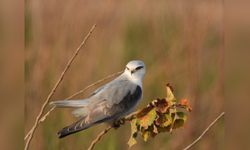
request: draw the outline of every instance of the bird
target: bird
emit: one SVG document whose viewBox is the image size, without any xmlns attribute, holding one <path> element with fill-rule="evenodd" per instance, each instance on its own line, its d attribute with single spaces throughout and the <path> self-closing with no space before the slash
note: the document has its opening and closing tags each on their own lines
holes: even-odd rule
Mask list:
<svg viewBox="0 0 250 150">
<path fill-rule="evenodd" d="M 84 99 L 74 100 L 65 100 L 53 101 L 49 104 L 57 108 L 73 108 L 72 114 L 79 119 L 75 122 L 70 125 L 65 127 L 57 132 L 58 138 L 62 138 L 75 133 L 89 128 L 95 125 L 102 123 L 112 123 L 112 124 L 133 112 L 142 98 L 143 90 L 142 86 L 144 77 L 146 70 L 144 62 L 140 60 L 133 60 L 128 62 L 123 73 L 111 81 L 98 88 L 88 97 Z"/>
</svg>

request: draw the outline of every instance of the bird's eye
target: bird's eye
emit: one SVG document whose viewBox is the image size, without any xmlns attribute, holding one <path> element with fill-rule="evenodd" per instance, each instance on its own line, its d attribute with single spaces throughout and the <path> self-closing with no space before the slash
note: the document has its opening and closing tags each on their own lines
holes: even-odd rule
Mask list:
<svg viewBox="0 0 250 150">
<path fill-rule="evenodd" d="M 143 66 L 139 66 L 134 70 L 138 70 L 142 68 L 143 68 Z"/>
</svg>

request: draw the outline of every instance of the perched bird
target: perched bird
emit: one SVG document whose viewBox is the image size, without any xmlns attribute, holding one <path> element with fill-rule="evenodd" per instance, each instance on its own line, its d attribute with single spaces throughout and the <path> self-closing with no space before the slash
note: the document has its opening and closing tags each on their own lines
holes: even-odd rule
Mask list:
<svg viewBox="0 0 250 150">
<path fill-rule="evenodd" d="M 134 111 L 135 108 L 142 97 L 142 81 L 144 77 L 146 70 L 143 61 L 137 60 L 133 60 L 128 63 L 123 73 L 119 76 L 113 80 L 106 84 L 100 87 L 91 94 L 89 98 L 78 100 L 70 100 L 54 101 L 50 103 L 56 107 L 64 107 L 75 108 L 72 113 L 75 116 L 80 118 L 79 120 L 72 124 L 62 129 L 58 132 L 58 137 L 61 138 L 88 128 L 94 125 L 105 122 L 111 122 L 113 123 L 118 120 Z"/>
</svg>

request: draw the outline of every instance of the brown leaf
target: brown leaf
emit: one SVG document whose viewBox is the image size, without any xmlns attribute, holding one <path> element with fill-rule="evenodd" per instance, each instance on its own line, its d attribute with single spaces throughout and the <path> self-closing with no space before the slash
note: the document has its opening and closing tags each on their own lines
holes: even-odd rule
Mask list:
<svg viewBox="0 0 250 150">
<path fill-rule="evenodd" d="M 161 99 L 158 98 L 158 99 L 154 101 L 154 105 L 156 108 L 157 112 L 164 113 L 167 111 L 169 105 L 166 99 L 165 98 Z"/>
<path fill-rule="evenodd" d="M 155 125 L 160 126 L 161 126 L 162 122 L 163 124 L 165 120 L 164 115 L 165 114 L 157 114 L 157 116 L 155 120 Z"/>
<path fill-rule="evenodd" d="M 183 108 L 191 112 L 191 108 L 189 104 L 187 99 L 183 99 L 178 103 L 176 103 L 176 99 L 173 93 L 173 88 L 169 85 L 171 84 L 167 84 L 166 87 L 167 94 L 166 98 L 158 98 L 149 103 L 147 106 L 137 113 L 130 119 L 131 123 L 131 136 L 128 142 L 129 146 L 130 147 L 135 144 L 136 144 L 136 137 L 139 133 L 141 135 L 144 141 L 148 140 L 149 136 L 154 137 L 158 134 L 162 132 L 170 132 L 174 129 L 176 129 L 182 127 L 187 119 L 186 111 L 182 112 Z"/>
</svg>

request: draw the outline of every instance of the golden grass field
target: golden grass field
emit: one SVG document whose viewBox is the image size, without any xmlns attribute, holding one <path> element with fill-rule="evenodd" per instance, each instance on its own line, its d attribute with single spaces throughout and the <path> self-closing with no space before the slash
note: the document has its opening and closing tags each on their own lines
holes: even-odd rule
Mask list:
<svg viewBox="0 0 250 150">
<path fill-rule="evenodd" d="M 161 134 L 145 143 L 140 137 L 137 144 L 130 149 L 135 150 L 166 150 L 164 149 L 175 150 L 181 149 L 193 141 L 224 108 L 224 66 L 223 35 L 223 11 L 222 2 L 205 0 L 201 1 L 187 1 L 183 0 L 177 1 L 167 1 L 163 0 L 155 1 L 114 1 L 78 0 L 68 1 L 64 0 L 56 1 L 28 0 L 25 5 L 25 131 L 25 135 L 33 124 L 41 106 L 55 83 L 67 62 L 93 24 L 97 24 L 96 28 L 84 47 L 78 55 L 52 99 L 59 100 L 67 97 L 97 80 L 115 72 L 122 71 L 128 61 L 136 59 L 144 60 L 147 68 L 144 84 L 143 100 L 139 107 L 140 109 L 154 98 L 165 96 L 165 83 L 171 83 L 175 89 L 176 96 L 180 98 L 185 97 L 190 101 L 193 110 L 189 115 L 188 120 L 184 127 L 175 131 L 171 134 Z M 98 133 L 105 128 L 105 125 L 99 125 L 64 139 L 58 139 L 56 135 L 58 130 L 74 121 L 69 110 L 56 109 L 37 129 L 31 143 L 30 149 L 45 150 L 43 149 L 54 150 L 86 149 Z M 130 126 L 127 124 L 117 130 L 111 130 L 97 146 L 95 150 L 123 150 L 128 149 L 127 142 L 130 135 Z M 224 149 L 224 123 L 221 119 L 211 130 L 194 148 L 198 150 Z M 77 97 L 82 98 L 88 95 L 90 91 Z"/>
</svg>

